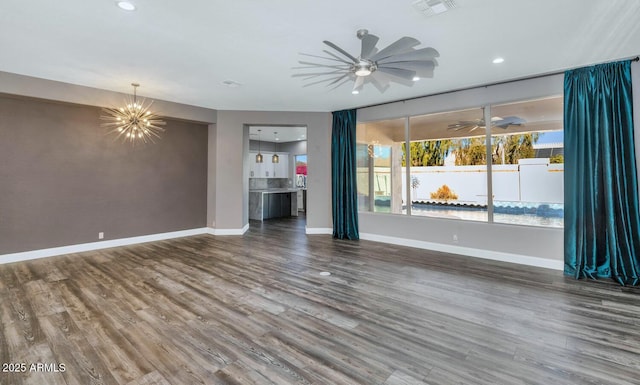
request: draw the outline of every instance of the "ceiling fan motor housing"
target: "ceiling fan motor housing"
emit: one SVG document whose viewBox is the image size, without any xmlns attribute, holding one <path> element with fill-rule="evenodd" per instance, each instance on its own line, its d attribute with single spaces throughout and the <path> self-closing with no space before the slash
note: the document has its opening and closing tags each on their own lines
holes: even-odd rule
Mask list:
<svg viewBox="0 0 640 385">
<path fill-rule="evenodd" d="M 367 76 L 369 75 L 377 69 L 376 63 L 369 60 L 364 59 L 360 59 L 360 61 L 356 64 L 354 64 L 352 72 L 353 71 L 354 72 L 356 76 Z"/>
</svg>

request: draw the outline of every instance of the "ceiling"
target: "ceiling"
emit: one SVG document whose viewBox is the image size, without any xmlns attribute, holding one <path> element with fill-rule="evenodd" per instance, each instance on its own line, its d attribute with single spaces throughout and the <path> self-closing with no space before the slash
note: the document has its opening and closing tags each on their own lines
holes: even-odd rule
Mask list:
<svg viewBox="0 0 640 385">
<path fill-rule="evenodd" d="M 306 140 L 306 134 L 307 128 L 303 126 L 249 126 L 250 140 L 259 140 L 263 142 L 275 142 L 282 143 Z"/>
<path fill-rule="evenodd" d="M 152 98 L 223 110 L 330 111 L 358 107 L 553 72 L 638 55 L 640 0 L 548 0 L 526 1 L 500 0 L 456 0 L 457 8 L 428 18 L 414 10 L 411 0 L 344 1 L 278 0 L 267 2 L 244 0 L 229 1 L 211 0 L 172 1 L 168 0 L 131 0 L 138 8 L 132 13 L 117 8 L 114 0 L 1 0 L 0 5 L 0 71 L 25 75 L 120 92 L 131 92 L 130 82 L 140 82 L 139 94 Z M 331 91 L 323 85 L 305 87 L 302 79 L 291 77 L 298 60 L 306 60 L 298 53 L 321 54 L 326 39 L 352 53 L 358 53 L 360 42 L 354 34 L 361 27 L 380 37 L 379 49 L 404 36 L 412 36 L 423 43 L 416 48 L 434 47 L 440 54 L 433 78 L 420 80 L 411 87 L 395 83 L 382 95 L 370 83 L 357 95 L 352 95 L 350 83 Z M 222 83 L 230 80 L 242 85 L 230 88 Z M 498 55 L 506 60 L 501 65 L 491 63 Z"/>
<path fill-rule="evenodd" d="M 538 132 L 562 130 L 563 126 L 563 96 L 557 96 L 546 98 L 491 106 L 491 114 L 493 118 L 518 117 L 524 122 L 518 125 L 510 125 L 506 127 L 492 126 L 491 131 L 492 135 L 505 135 L 529 132 Z M 486 135 L 486 127 L 480 122 L 484 117 L 484 112 L 482 108 L 468 109 L 444 112 L 410 117 L 410 141 L 435 140 L 476 137 Z M 402 143 L 405 139 L 405 118 L 394 119 L 359 123 L 357 133 L 359 143 L 378 143 L 383 144 Z M 450 125 L 455 124 L 462 121 L 478 122 L 477 128 L 473 125 L 459 130 L 450 129 Z"/>
</svg>

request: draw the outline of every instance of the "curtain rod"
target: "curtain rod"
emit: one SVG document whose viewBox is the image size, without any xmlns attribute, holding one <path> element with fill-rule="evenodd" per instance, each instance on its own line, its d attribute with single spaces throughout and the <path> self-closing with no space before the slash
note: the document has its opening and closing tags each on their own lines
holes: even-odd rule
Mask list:
<svg viewBox="0 0 640 385">
<path fill-rule="evenodd" d="M 566 70 L 556 71 L 544 73 L 536 75 L 512 79 L 499 82 L 467 87 L 419 96 L 398 100 L 356 107 L 354 109 L 361 109 L 402 102 L 410 101 L 427 97 L 442 95 L 479 88 L 511 83 L 519 81 L 536 79 L 549 76 L 563 74 Z M 640 62 L 640 56 L 630 57 L 630 58 L 615 60 L 616 61 L 620 61 L 629 60 L 633 62 Z"/>
</svg>

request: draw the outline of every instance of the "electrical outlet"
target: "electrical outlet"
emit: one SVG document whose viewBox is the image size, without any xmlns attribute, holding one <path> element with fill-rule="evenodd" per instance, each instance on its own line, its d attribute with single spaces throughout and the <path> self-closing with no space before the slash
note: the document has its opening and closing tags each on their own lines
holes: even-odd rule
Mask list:
<svg viewBox="0 0 640 385">
<path fill-rule="evenodd" d="M 104 239 L 104 232 L 99 232 L 98 235 L 98 239 Z"/>
<path fill-rule="evenodd" d="M 453 243 L 458 243 L 459 239 L 458 240 L 458 236 L 457 234 L 453 234 Z"/>
</svg>

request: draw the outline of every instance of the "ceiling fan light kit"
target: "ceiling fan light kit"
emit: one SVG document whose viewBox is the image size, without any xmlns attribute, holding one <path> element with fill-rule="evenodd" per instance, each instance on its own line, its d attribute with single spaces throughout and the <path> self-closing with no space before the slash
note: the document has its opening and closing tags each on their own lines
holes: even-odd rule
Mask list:
<svg viewBox="0 0 640 385">
<path fill-rule="evenodd" d="M 293 68 L 305 72 L 292 75 L 309 82 L 304 87 L 324 83 L 328 87 L 335 89 L 349 82 L 353 82 L 352 94 L 358 94 L 366 83 L 370 83 L 382 93 L 388 89 L 391 83 L 396 83 L 411 86 L 420 79 L 433 77 L 433 72 L 437 63 L 436 59 L 439 55 L 438 51 L 430 47 L 418 49 L 413 48 L 421 44 L 417 39 L 410 37 L 403 37 L 381 50 L 376 49 L 379 38 L 371 34 L 365 29 L 359 29 L 356 34 L 357 38 L 361 40 L 361 50 L 359 56 L 353 55 L 326 39 L 323 43 L 332 49 L 323 51 L 327 56 L 314 55 L 301 53 L 301 55 L 324 60 L 320 62 L 298 61 L 302 66 Z"/>
</svg>

